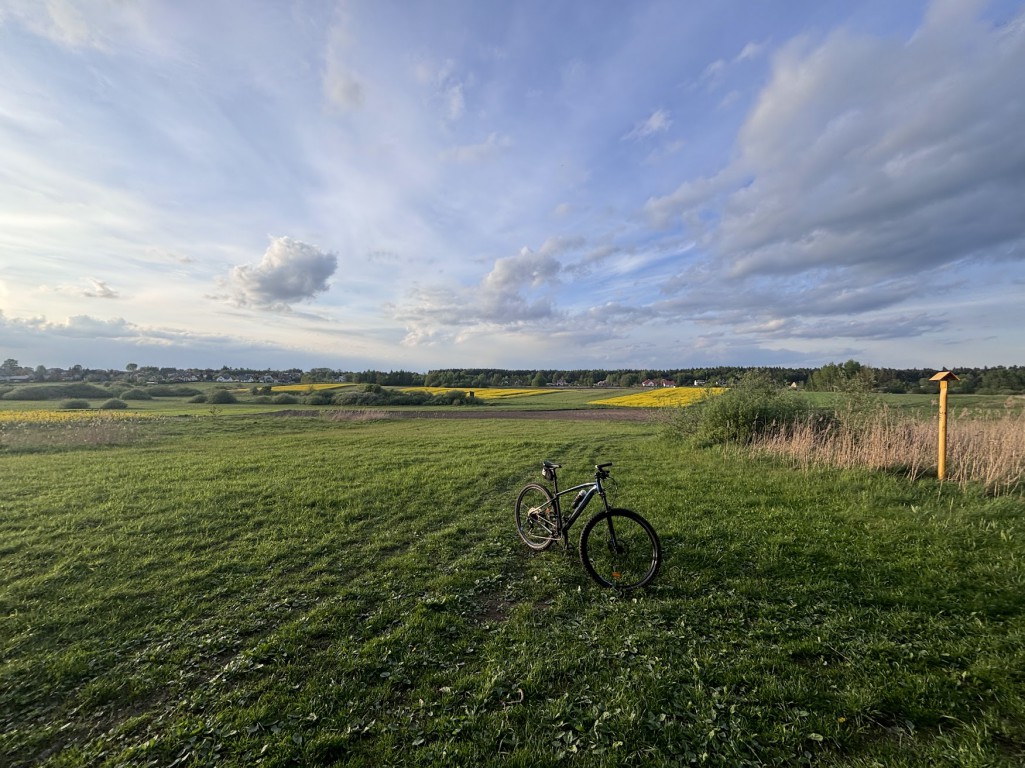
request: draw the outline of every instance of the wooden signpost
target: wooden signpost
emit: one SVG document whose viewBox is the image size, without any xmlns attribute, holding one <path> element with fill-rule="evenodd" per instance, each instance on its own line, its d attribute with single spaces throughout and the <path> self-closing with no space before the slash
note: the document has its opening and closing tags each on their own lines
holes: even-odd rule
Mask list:
<svg viewBox="0 0 1025 768">
<path fill-rule="evenodd" d="M 941 480 L 945 479 L 946 469 L 946 450 L 948 382 L 960 380 L 953 372 L 944 371 L 933 375 L 930 380 L 939 382 L 940 389 L 939 408 L 938 468 L 938 478 Z"/>
</svg>

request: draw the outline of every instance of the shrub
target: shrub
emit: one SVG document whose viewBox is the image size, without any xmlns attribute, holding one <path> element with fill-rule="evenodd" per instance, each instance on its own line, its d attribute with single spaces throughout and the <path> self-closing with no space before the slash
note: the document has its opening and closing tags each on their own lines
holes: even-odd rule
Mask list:
<svg viewBox="0 0 1025 768">
<path fill-rule="evenodd" d="M 232 404 L 237 403 L 237 398 L 232 393 L 227 390 L 222 389 L 218 389 L 208 394 L 206 402 L 213 404 Z"/>
<path fill-rule="evenodd" d="M 333 396 L 330 392 L 324 391 L 318 391 L 307 396 L 304 401 L 307 405 L 329 405 L 333 403 Z"/>
<path fill-rule="evenodd" d="M 333 398 L 333 404 L 343 406 L 424 406 L 463 405 L 467 400 L 467 393 L 457 390 L 447 391 L 434 395 L 424 391 L 406 391 L 387 389 L 375 384 L 369 384 L 357 390 L 351 389 L 336 393 Z"/>
<path fill-rule="evenodd" d="M 292 405 L 298 402 L 297 398 L 291 395 L 285 393 L 281 393 L 271 398 L 271 402 L 276 405 Z"/>
<path fill-rule="evenodd" d="M 88 401 L 81 399 L 72 399 L 63 402 L 60 407 L 63 409 L 88 409 L 91 407 Z"/>
<path fill-rule="evenodd" d="M 84 382 L 77 382 L 65 384 L 48 384 L 28 385 L 17 387 L 3 395 L 3 399 L 10 400 L 56 400 L 65 398 L 80 399 L 92 398 L 90 399 L 109 398 L 111 394 L 109 390 Z"/>
<path fill-rule="evenodd" d="M 148 391 L 138 388 L 133 388 L 124 392 L 119 396 L 124 400 L 152 400 L 152 395 Z"/>
<path fill-rule="evenodd" d="M 200 393 L 190 398 L 187 402 L 190 403 L 207 403 L 207 395 Z"/>
<path fill-rule="evenodd" d="M 123 409 L 127 408 L 128 404 L 122 400 L 117 398 L 111 398 L 100 405 L 99 408 L 104 410 Z"/>
<path fill-rule="evenodd" d="M 766 431 L 783 428 L 795 424 L 810 413 L 811 407 L 801 395 L 782 388 L 762 372 L 750 372 L 736 386 L 719 395 L 681 409 L 666 420 L 671 433 L 693 438 L 702 445 L 733 443 L 747 444 Z"/>
<path fill-rule="evenodd" d="M 336 394 L 333 398 L 333 403 L 337 405 L 348 406 L 358 406 L 381 405 L 390 404 L 387 396 L 383 393 L 378 394 L 371 391 L 344 391 Z"/>
</svg>

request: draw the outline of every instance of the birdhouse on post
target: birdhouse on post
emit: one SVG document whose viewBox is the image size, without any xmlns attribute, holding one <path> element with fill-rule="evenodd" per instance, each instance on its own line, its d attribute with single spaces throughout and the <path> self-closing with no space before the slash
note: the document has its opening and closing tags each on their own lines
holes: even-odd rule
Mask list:
<svg viewBox="0 0 1025 768">
<path fill-rule="evenodd" d="M 960 380 L 956 375 L 949 371 L 937 372 L 929 381 L 938 381 L 940 387 L 939 410 L 938 462 L 938 478 L 941 480 L 945 479 L 946 469 L 946 459 L 947 412 L 948 382 Z"/>
</svg>

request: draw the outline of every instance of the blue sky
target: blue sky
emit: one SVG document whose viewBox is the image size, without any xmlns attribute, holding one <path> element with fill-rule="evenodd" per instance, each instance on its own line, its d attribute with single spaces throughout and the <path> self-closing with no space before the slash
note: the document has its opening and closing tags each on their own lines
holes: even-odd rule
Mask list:
<svg viewBox="0 0 1025 768">
<path fill-rule="evenodd" d="M 427 369 L 447 367 L 668 369 L 719 364 L 813 366 L 852 358 L 881 367 L 941 367 L 1021 364 L 1025 340 L 1025 8 L 1021 2 L 766 0 L 422 1 L 0 0 L 0 356 L 28 365 L 110 367 L 137 365 Z"/>
</svg>

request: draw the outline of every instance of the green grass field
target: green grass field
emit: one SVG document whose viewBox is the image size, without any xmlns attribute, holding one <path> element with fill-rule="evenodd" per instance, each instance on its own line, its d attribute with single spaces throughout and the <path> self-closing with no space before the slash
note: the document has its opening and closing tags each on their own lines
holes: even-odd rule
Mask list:
<svg viewBox="0 0 1025 768">
<path fill-rule="evenodd" d="M 879 473 L 789 470 L 730 451 L 697 451 L 666 442 L 649 423 L 536 420 L 401 420 L 357 422 L 247 416 L 231 405 L 208 414 L 199 419 L 161 418 L 136 424 L 126 444 L 0 450 L 0 764 L 12 766 L 489 765 L 693 765 L 1012 766 L 1025 762 L 1025 541 L 1020 498 L 994 498 Z M 516 537 L 511 512 L 519 486 L 538 479 L 541 458 L 560 460 L 567 482 L 599 460 L 615 462 L 615 503 L 643 513 L 662 535 L 666 560 L 655 587 L 624 598 L 590 583 L 574 552 L 531 553 Z"/>
</svg>

